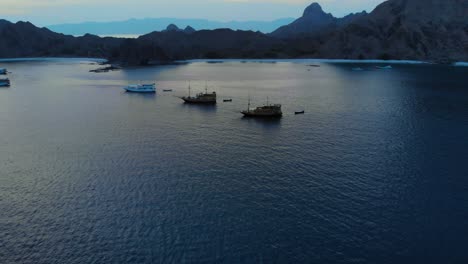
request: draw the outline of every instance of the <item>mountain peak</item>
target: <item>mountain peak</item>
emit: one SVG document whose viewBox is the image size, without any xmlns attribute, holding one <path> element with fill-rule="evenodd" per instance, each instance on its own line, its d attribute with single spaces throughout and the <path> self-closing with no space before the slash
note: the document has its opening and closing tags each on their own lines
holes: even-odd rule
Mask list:
<svg viewBox="0 0 468 264">
<path fill-rule="evenodd" d="M 304 17 L 307 16 L 321 14 L 325 13 L 324 12 L 322 8 L 319 3 L 314 2 L 306 8 L 303 14 Z"/>
<path fill-rule="evenodd" d="M 193 33 L 197 31 L 192 27 L 190 26 L 187 26 L 184 30 L 185 33 Z"/>
<path fill-rule="evenodd" d="M 1 27 L 12 24 L 12 23 L 6 20 L 2 19 L 0 19 L 0 27 Z"/>
<path fill-rule="evenodd" d="M 177 26 L 175 24 L 171 24 L 167 26 L 166 31 L 181 31 L 181 29 Z"/>
<path fill-rule="evenodd" d="M 35 27 L 31 22 L 27 21 L 20 21 L 16 22 L 16 25 L 26 26 L 31 27 Z"/>
<path fill-rule="evenodd" d="M 336 22 L 336 18 L 329 13 L 325 13 L 322 8 L 318 3 L 311 3 L 305 10 L 302 17 L 299 18 L 290 24 L 285 26 L 281 27 L 272 33 L 273 36 L 284 38 L 295 37 L 299 35 L 308 34 L 314 34 L 323 31 L 325 28 L 333 26 Z"/>
</svg>

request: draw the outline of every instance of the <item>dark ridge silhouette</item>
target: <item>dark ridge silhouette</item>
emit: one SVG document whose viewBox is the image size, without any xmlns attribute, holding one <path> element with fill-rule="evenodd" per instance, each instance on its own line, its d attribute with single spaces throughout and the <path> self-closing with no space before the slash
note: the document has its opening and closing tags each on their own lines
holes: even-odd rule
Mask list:
<svg viewBox="0 0 468 264">
<path fill-rule="evenodd" d="M 190 34 L 196 32 L 196 31 L 193 27 L 189 26 L 187 26 L 184 30 L 184 32 Z"/>
<path fill-rule="evenodd" d="M 381 4 L 371 13 L 357 19 L 343 28 L 329 33 L 324 40 L 318 52 L 321 56 L 333 58 L 366 58 L 389 59 L 404 59 L 425 60 L 443 62 L 468 60 L 468 0 L 390 0 Z"/>
<path fill-rule="evenodd" d="M 145 18 L 143 19 L 132 19 L 121 21 L 99 22 L 88 22 L 72 24 L 66 24 L 50 25 L 46 27 L 52 30 L 59 33 L 74 35 L 83 35 L 86 33 L 90 33 L 98 35 L 138 35 L 147 34 L 154 31 L 160 31 L 165 30 L 168 24 L 174 24 L 181 28 L 189 25 L 200 30 L 211 30 L 219 28 L 230 28 L 234 30 L 245 30 L 260 31 L 264 33 L 269 33 L 281 26 L 291 23 L 295 19 L 291 18 L 284 18 L 271 21 L 230 21 L 222 22 L 203 19 L 189 19 L 167 18 Z"/>
<path fill-rule="evenodd" d="M 303 16 L 288 25 L 283 26 L 271 33 L 271 36 L 282 38 L 294 38 L 312 36 L 332 30 L 336 30 L 336 28 L 345 26 L 360 17 L 367 15 L 366 11 L 354 14 L 350 14 L 342 18 L 336 18 L 329 13 L 325 13 L 322 8 L 318 3 L 313 3 L 305 9 Z"/>
<path fill-rule="evenodd" d="M 0 20 L 0 58 L 33 57 L 92 57 L 105 58 L 123 65 L 145 65 L 187 59 L 262 58 L 329 58 L 352 59 L 408 59 L 441 62 L 468 61 L 468 0 L 390 0 L 381 4 L 371 14 L 363 13 L 354 14 L 338 19 L 324 12 L 318 4 L 313 4 L 305 10 L 304 16 L 287 26 L 277 30 L 275 34 L 269 35 L 258 32 L 223 29 L 197 31 L 190 27 L 183 29 L 171 24 L 163 32 L 153 32 L 136 39 L 102 38 L 88 33 L 82 37 L 74 37 L 53 32 L 45 28 L 38 28 L 28 22 L 11 23 L 5 20 Z"/>
</svg>

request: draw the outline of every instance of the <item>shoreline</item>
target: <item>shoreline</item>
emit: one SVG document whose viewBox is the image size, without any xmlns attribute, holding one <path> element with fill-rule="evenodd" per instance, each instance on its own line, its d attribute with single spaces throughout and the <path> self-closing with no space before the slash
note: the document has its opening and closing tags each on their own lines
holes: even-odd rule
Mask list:
<svg viewBox="0 0 468 264">
<path fill-rule="evenodd" d="M 43 62 L 52 61 L 56 61 L 58 62 L 63 61 L 90 62 L 104 63 L 109 61 L 107 59 L 99 58 L 79 57 L 28 57 L 26 58 L 0 58 L 0 63 L 3 62 L 7 63 L 10 62 L 40 62 L 45 61 Z"/>
<path fill-rule="evenodd" d="M 179 60 L 175 62 L 182 63 L 205 62 L 211 63 L 222 62 L 257 62 L 261 63 L 263 62 L 267 63 L 280 62 L 278 63 L 285 62 L 317 63 L 351 63 L 374 64 L 378 63 L 381 64 L 437 64 L 435 63 L 427 62 L 423 61 L 409 60 L 364 60 L 342 59 L 317 59 L 309 58 L 311 59 L 306 59 L 300 58 L 302 59 L 203 59 L 183 60 Z"/>
<path fill-rule="evenodd" d="M 234 59 L 197 59 L 179 60 L 163 63 L 157 63 L 146 65 L 149 66 L 155 66 L 179 64 L 192 63 L 198 63 L 202 62 L 209 63 L 222 63 L 229 62 L 252 63 L 289 63 L 287 62 L 296 63 L 325 63 L 348 64 L 391 64 L 402 65 L 404 64 L 409 65 L 444 65 L 456 67 L 468 67 L 468 62 L 456 62 L 449 64 L 445 64 L 425 61 L 411 60 L 384 60 L 372 59 L 368 60 L 346 59 L 316 59 L 312 58 L 306 59 L 302 58 L 298 59 L 244 59 L 232 58 Z M 0 58 L 0 63 L 19 62 L 39 62 L 43 61 L 58 62 L 93 62 L 103 64 L 113 64 L 125 67 L 123 63 L 113 63 L 107 59 L 100 58 L 80 57 L 29 57 L 25 58 Z"/>
</svg>

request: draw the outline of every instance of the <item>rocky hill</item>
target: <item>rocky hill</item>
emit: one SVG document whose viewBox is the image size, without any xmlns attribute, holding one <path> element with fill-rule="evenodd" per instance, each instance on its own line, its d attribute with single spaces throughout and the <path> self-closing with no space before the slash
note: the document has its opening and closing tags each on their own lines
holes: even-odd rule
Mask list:
<svg viewBox="0 0 468 264">
<path fill-rule="evenodd" d="M 381 4 L 370 14 L 357 19 L 343 28 L 332 32 L 324 38 L 323 44 L 317 52 L 321 57 L 340 58 L 370 58 L 393 59 L 407 59 L 441 61 L 468 60 L 468 0 L 391 0 Z"/>
<path fill-rule="evenodd" d="M 58 57 L 56 56 L 68 57 L 72 56 L 77 57 L 107 57 L 112 49 L 119 46 L 122 41 L 121 39 L 107 38 L 100 38 L 89 34 L 78 38 L 53 32 L 45 28 L 39 28 L 28 22 L 22 22 L 12 23 L 4 20 L 0 20 L 0 58 L 7 58 L 30 57 Z"/>
<path fill-rule="evenodd" d="M 135 41 L 160 48 L 164 51 L 164 56 L 172 60 L 189 59 L 200 59 L 205 58 L 210 59 L 233 58 L 265 58 L 278 56 L 277 51 L 283 51 L 285 46 L 283 41 L 272 38 L 262 33 L 249 31 L 235 31 L 228 29 L 204 30 L 191 32 L 187 30 L 175 30 L 160 32 L 155 32 L 142 36 Z M 285 54 L 281 56 L 287 57 Z"/>
<path fill-rule="evenodd" d="M 329 31 L 335 30 L 340 27 L 346 26 L 359 18 L 368 14 L 365 11 L 354 14 L 350 14 L 342 18 L 335 18 L 332 14 L 324 12 L 321 6 L 317 3 L 314 3 L 306 8 L 302 16 L 290 24 L 279 28 L 269 35 L 280 38 L 291 38 L 308 37 Z"/>
</svg>

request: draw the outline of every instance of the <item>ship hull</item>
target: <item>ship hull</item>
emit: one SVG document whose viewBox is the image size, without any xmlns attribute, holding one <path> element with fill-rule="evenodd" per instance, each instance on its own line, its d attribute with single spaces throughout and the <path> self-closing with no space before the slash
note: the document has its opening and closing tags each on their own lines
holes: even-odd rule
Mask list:
<svg viewBox="0 0 468 264">
<path fill-rule="evenodd" d="M 133 93 L 156 93 L 156 90 L 143 90 L 133 89 L 125 88 L 126 92 Z"/>
<path fill-rule="evenodd" d="M 10 82 L 8 81 L 0 81 L 0 87 L 10 87 Z"/>
<path fill-rule="evenodd" d="M 243 117 L 260 118 L 280 118 L 282 117 L 282 113 L 263 113 L 245 112 L 240 112 L 245 116 Z"/>
<path fill-rule="evenodd" d="M 211 100 L 199 100 L 195 99 L 181 98 L 185 103 L 190 104 L 200 104 L 209 105 L 213 105 L 217 103 L 217 101 Z"/>
</svg>

